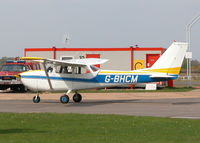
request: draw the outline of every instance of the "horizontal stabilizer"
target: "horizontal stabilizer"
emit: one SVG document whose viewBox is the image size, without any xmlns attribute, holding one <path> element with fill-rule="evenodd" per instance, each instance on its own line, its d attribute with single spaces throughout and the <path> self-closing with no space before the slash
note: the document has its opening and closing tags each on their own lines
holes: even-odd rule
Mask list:
<svg viewBox="0 0 200 143">
<path fill-rule="evenodd" d="M 175 76 L 167 75 L 163 75 L 157 74 L 155 75 L 151 75 L 150 78 L 173 78 Z"/>
</svg>

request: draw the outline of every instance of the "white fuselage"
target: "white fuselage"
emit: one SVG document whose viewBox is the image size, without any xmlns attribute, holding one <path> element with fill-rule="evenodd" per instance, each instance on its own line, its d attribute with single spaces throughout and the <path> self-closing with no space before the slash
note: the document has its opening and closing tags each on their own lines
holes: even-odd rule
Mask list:
<svg viewBox="0 0 200 143">
<path fill-rule="evenodd" d="M 112 71 L 100 70 L 93 73 L 75 74 L 69 74 L 53 73 L 49 73 L 49 77 L 46 76 L 45 72 L 43 71 L 34 71 L 26 72 L 21 74 L 21 79 L 23 83 L 28 89 L 36 91 L 48 91 L 52 90 L 56 91 L 77 90 L 85 89 L 100 88 L 106 87 L 117 86 L 133 84 L 145 82 L 154 82 L 159 81 L 161 80 L 152 79 L 150 78 L 151 74 L 148 72 L 142 72 L 138 73 L 137 71 Z M 48 77 L 49 78 L 50 84 L 48 81 Z"/>
</svg>

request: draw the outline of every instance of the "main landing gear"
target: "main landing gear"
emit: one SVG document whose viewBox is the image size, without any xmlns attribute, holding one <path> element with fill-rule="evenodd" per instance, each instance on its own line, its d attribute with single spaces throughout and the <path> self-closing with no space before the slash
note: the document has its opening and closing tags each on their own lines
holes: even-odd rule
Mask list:
<svg viewBox="0 0 200 143">
<path fill-rule="evenodd" d="M 73 97 L 73 101 L 76 102 L 81 102 L 82 98 L 82 97 L 79 93 L 75 93 Z"/>
<path fill-rule="evenodd" d="M 68 95 L 64 95 L 60 97 L 60 101 L 61 103 L 66 104 L 69 102 L 69 96 Z"/>
<path fill-rule="evenodd" d="M 80 102 L 81 102 L 82 98 L 82 96 L 78 93 L 76 92 L 73 96 L 73 101 L 77 103 Z M 60 97 L 60 102 L 64 104 L 67 104 L 69 101 L 69 96 L 66 94 Z"/>
</svg>

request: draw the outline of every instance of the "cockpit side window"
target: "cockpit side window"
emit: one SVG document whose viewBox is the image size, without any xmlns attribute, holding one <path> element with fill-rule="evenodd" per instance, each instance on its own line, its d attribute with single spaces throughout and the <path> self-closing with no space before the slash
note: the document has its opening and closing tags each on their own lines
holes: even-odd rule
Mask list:
<svg viewBox="0 0 200 143">
<path fill-rule="evenodd" d="M 61 66 L 60 71 L 60 73 L 67 74 L 72 74 L 72 70 L 73 71 L 71 66 Z"/>
<path fill-rule="evenodd" d="M 91 70 L 94 72 L 98 71 L 100 69 L 94 66 L 86 67 L 88 66 L 76 66 L 60 65 L 54 65 L 52 66 L 48 66 L 47 71 L 47 72 L 51 73 L 55 73 L 68 74 L 73 74 L 71 73 L 76 74 L 86 74 L 90 73 Z"/>
<path fill-rule="evenodd" d="M 82 68 L 80 67 L 75 67 L 74 69 L 74 73 L 77 74 L 81 74 L 82 72 L 81 73 Z"/>
</svg>

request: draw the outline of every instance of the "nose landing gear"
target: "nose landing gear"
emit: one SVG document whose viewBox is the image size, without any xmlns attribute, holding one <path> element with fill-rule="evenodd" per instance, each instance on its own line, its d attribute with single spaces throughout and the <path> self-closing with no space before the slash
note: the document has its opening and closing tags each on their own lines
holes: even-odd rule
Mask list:
<svg viewBox="0 0 200 143">
<path fill-rule="evenodd" d="M 33 102 L 35 103 L 39 103 L 40 101 L 40 96 L 38 95 L 33 97 Z"/>
</svg>

